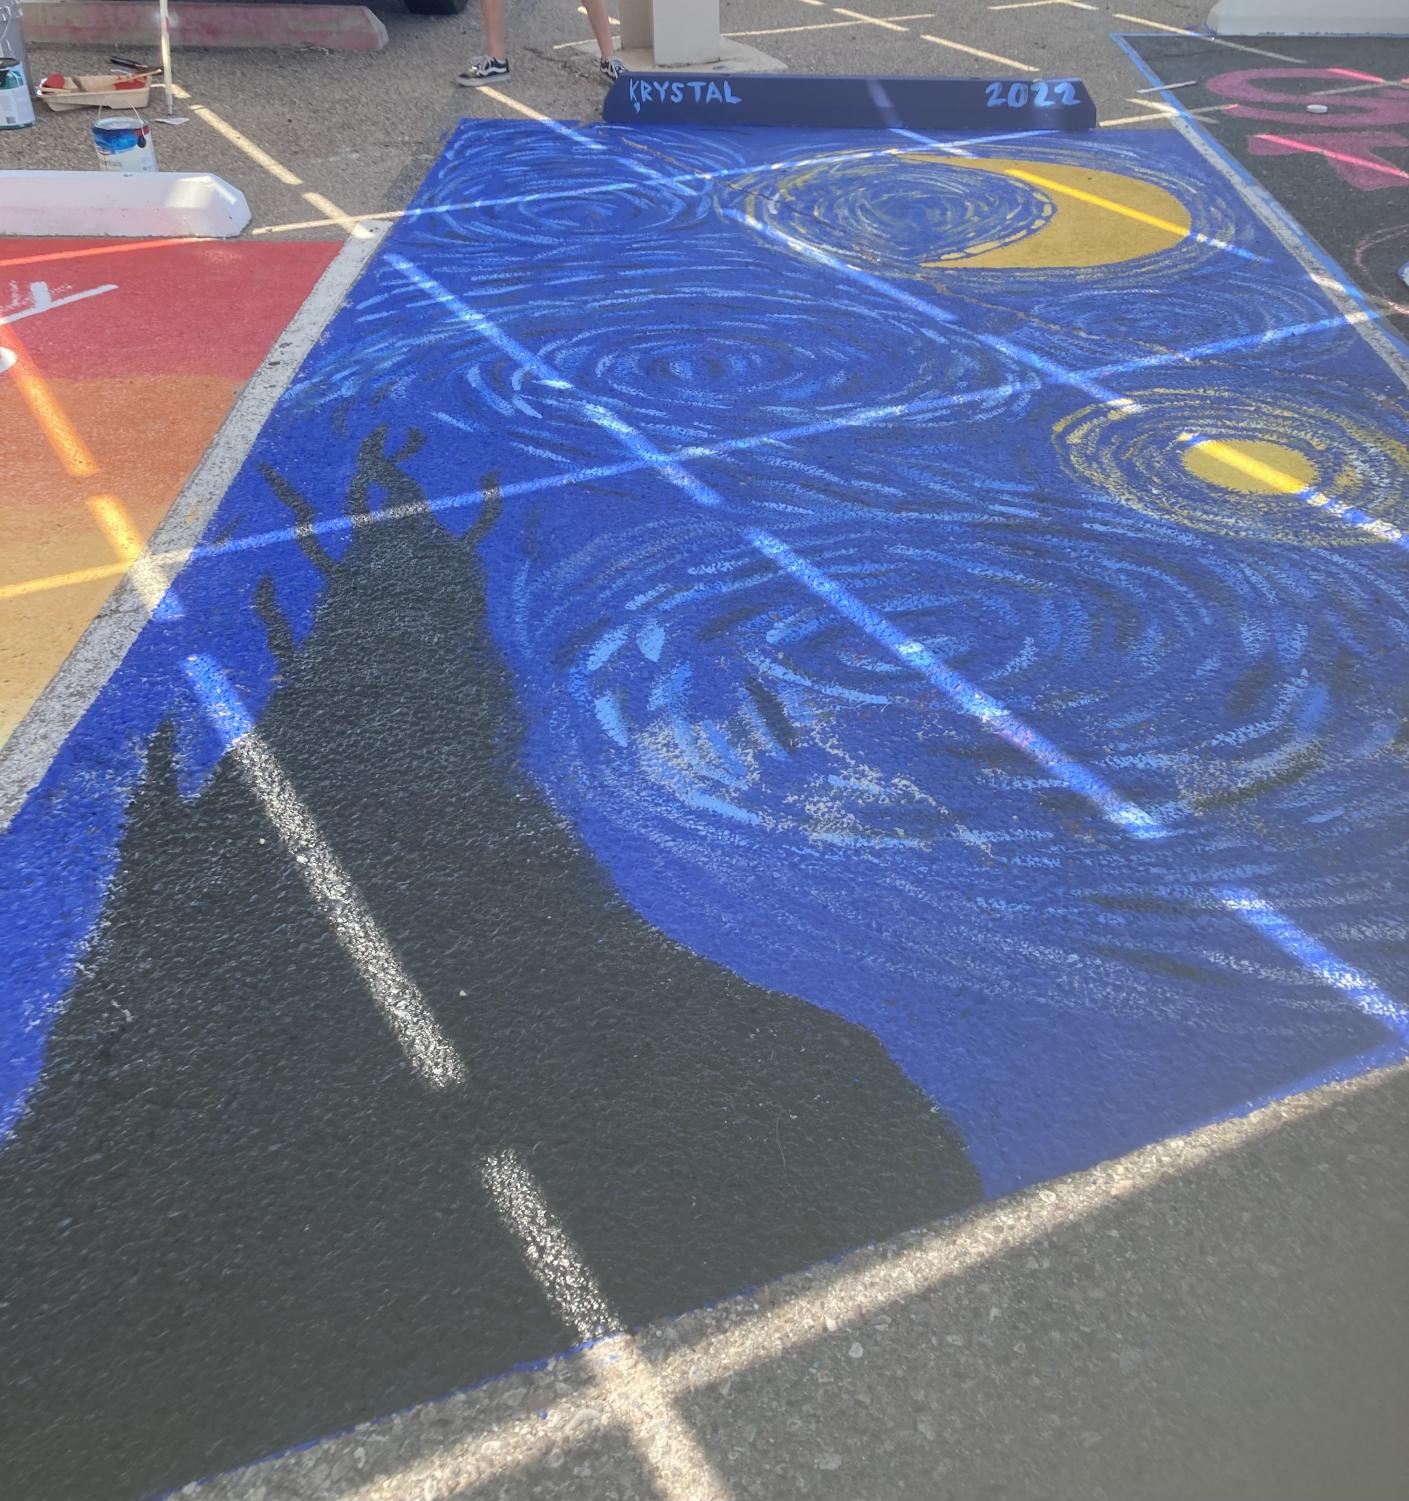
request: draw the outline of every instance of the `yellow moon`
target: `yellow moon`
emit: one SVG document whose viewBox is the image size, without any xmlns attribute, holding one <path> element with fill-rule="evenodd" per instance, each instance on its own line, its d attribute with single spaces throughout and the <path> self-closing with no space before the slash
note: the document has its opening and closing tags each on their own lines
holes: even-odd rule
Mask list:
<svg viewBox="0 0 1409 1501">
<path fill-rule="evenodd" d="M 933 157 L 922 155 L 915 159 L 933 161 L 951 169 L 999 173 L 1027 184 L 1051 199 L 1057 208 L 1047 223 L 1026 238 L 972 255 L 920 262 L 926 269 L 1015 268 L 1034 270 L 1109 265 L 1169 249 L 1191 233 L 1191 217 L 1176 197 L 1156 185 L 1121 174 L 1084 167 L 1016 159 Z"/>
</svg>

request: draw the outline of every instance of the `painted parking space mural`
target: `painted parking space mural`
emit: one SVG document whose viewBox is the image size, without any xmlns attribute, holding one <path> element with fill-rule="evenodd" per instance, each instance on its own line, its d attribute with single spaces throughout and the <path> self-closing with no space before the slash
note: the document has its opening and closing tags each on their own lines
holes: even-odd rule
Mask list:
<svg viewBox="0 0 1409 1501">
<path fill-rule="evenodd" d="M 530 1275 L 483 1164 L 523 1163 L 625 1323 L 669 1313 L 1306 1084 L 1405 1055 L 1405 652 L 1409 630 L 1409 468 L 1404 387 L 1198 155 L 1172 134 L 945 143 L 898 133 L 608 131 L 480 122 L 464 126 L 288 392 L 189 565 L 5 836 L 5 1122 L 0 1207 L 16 1235 L 5 1320 L 25 1495 L 139 1494 L 221 1469 L 551 1354 L 583 1334 Z"/>
</svg>

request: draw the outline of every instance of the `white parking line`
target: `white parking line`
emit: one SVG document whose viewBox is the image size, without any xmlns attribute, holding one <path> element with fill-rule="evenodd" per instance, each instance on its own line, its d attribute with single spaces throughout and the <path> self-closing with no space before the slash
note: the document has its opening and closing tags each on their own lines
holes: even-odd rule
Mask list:
<svg viewBox="0 0 1409 1501">
<path fill-rule="evenodd" d="M 608 1304 L 581 1252 L 548 1206 L 536 1182 L 515 1151 L 507 1150 L 485 1159 L 480 1174 L 504 1224 L 519 1245 L 529 1270 L 560 1317 L 589 1346 L 580 1357 L 591 1370 L 595 1387 L 615 1423 L 625 1428 L 655 1479 L 660 1501 L 728 1501 L 729 1492 L 653 1370 Z"/>
<path fill-rule="evenodd" d="M 7 325 L 118 290 L 118 284 L 106 284 L 56 299 L 52 297 L 47 281 L 29 283 L 30 306 L 0 317 L 0 325 Z"/>
<path fill-rule="evenodd" d="M 1004 66 L 1020 72 L 1037 73 L 1038 69 L 1002 55 L 992 53 L 961 43 L 927 34 L 922 34 L 922 40 L 942 48 L 956 51 Z"/>
<path fill-rule="evenodd" d="M 1149 27 L 1162 32 L 1184 36 L 1203 42 L 1242 52 L 1300 65 L 1304 65 L 1303 60 L 1289 55 L 1250 45 L 1229 41 L 1223 38 L 1125 13 L 1112 13 L 1115 19 Z"/>
<path fill-rule="evenodd" d="M 253 719 L 214 661 L 199 655 L 186 662 L 187 677 L 213 727 L 221 737 L 276 834 L 294 860 L 299 875 L 366 986 L 383 1017 L 418 1076 L 432 1088 L 441 1089 L 465 1082 L 465 1068 L 452 1044 L 446 1039 L 422 994 L 401 963 L 356 886 L 321 833 L 314 818 L 254 725 Z"/>
</svg>

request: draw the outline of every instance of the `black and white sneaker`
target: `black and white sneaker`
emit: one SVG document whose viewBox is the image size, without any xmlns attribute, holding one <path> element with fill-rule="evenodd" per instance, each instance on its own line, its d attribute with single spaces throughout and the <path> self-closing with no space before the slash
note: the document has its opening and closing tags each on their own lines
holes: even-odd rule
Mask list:
<svg viewBox="0 0 1409 1501">
<path fill-rule="evenodd" d="M 627 70 L 618 57 L 601 58 L 598 65 L 601 76 L 609 83 L 614 82 L 624 74 Z"/>
<path fill-rule="evenodd" d="M 457 85 L 465 87 L 478 87 L 495 82 L 510 79 L 510 67 L 508 61 L 489 57 L 480 57 L 472 60 L 465 70 L 457 76 Z"/>
</svg>

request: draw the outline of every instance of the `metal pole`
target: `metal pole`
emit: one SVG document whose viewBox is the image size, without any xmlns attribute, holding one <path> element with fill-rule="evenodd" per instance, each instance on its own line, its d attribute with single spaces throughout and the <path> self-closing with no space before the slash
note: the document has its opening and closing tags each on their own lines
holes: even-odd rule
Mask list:
<svg viewBox="0 0 1409 1501">
<path fill-rule="evenodd" d="M 166 112 L 169 117 L 174 114 L 173 78 L 172 71 L 170 36 L 170 21 L 168 0 L 159 0 L 160 55 L 163 74 L 163 86 L 166 102 Z"/>
</svg>

